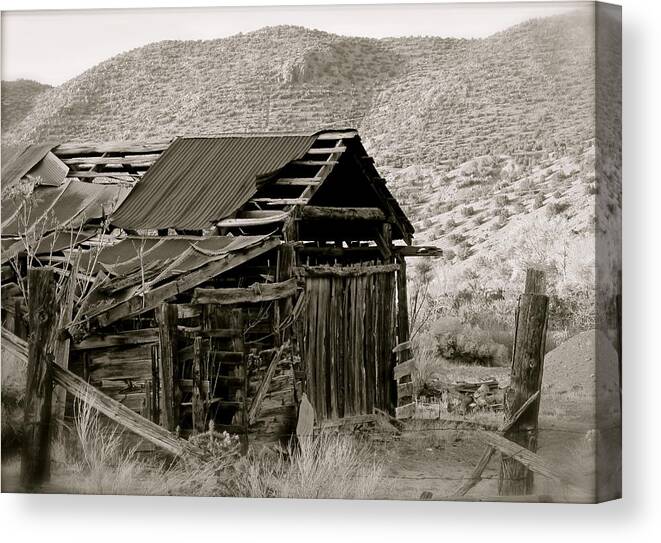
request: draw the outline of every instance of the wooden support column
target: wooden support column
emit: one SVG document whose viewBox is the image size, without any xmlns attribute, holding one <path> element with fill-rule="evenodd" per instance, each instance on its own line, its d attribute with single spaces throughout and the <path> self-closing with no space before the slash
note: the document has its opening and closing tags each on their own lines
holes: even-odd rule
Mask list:
<svg viewBox="0 0 661 543">
<path fill-rule="evenodd" d="M 297 241 L 298 224 L 293 212 L 288 219 L 284 226 L 283 232 L 286 243 L 280 245 L 278 258 L 276 280 L 281 283 L 291 279 L 294 275 L 294 270 L 296 266 L 296 250 L 292 242 Z M 293 311 L 293 299 L 290 297 L 281 300 L 277 303 L 275 311 L 275 321 L 278 326 Z M 282 345 L 285 341 L 285 332 L 279 329 L 276 338 L 277 345 Z"/>
<path fill-rule="evenodd" d="M 538 270 L 528 270 L 526 278 L 526 292 L 519 297 L 516 319 L 516 326 L 510 385 L 505 396 L 505 419 L 512 419 L 529 398 L 541 390 L 545 349 L 549 298 L 542 293 L 545 288 L 545 274 Z M 501 461 L 499 483 L 499 495 L 526 495 L 532 493 L 533 481 L 533 472 L 513 458 L 503 455 Z M 537 451 L 539 397 L 503 435 L 508 439 L 524 447 L 533 452 Z"/>
<path fill-rule="evenodd" d="M 177 318 L 178 314 L 176 305 L 164 303 L 159 308 L 158 315 L 160 362 L 159 366 L 160 394 L 161 405 L 159 406 L 160 420 L 161 425 L 170 431 L 174 431 L 179 422 L 179 417 L 175 417 L 174 384 L 174 375 L 178 375 L 177 371 Z"/>
<path fill-rule="evenodd" d="M 205 400 L 202 389 L 202 369 L 203 347 L 201 337 L 196 337 L 194 340 L 193 352 L 194 350 L 192 365 L 192 416 L 193 428 L 195 432 L 203 433 L 206 429 L 206 417 Z"/>
<path fill-rule="evenodd" d="M 29 270 L 29 318 L 30 332 L 28 342 L 28 361 L 24 413 L 24 427 L 25 431 L 21 465 L 21 483 L 29 490 L 48 480 L 50 473 L 50 428 L 52 393 L 53 388 L 50 369 L 50 364 L 54 357 L 52 340 L 57 322 L 58 306 L 56 298 L 56 284 L 53 270 L 45 268 Z"/>
<path fill-rule="evenodd" d="M 407 283 L 406 262 L 403 256 L 397 254 L 396 261 L 399 267 L 396 273 L 397 289 L 397 344 L 401 345 L 409 341 L 410 337 L 409 326 Z M 410 348 L 398 350 L 396 362 L 399 364 L 405 362 L 411 358 L 411 353 Z M 391 410 L 393 413 L 397 402 L 397 386 L 390 386 L 390 398 Z"/>
<path fill-rule="evenodd" d="M 408 296 L 407 291 L 407 283 L 406 262 L 404 257 L 398 255 L 396 258 L 399 268 L 397 272 L 397 323 L 398 345 L 410 340 L 409 329 Z M 399 354 L 402 361 L 406 360 L 410 352 L 403 352 Z"/>
</svg>

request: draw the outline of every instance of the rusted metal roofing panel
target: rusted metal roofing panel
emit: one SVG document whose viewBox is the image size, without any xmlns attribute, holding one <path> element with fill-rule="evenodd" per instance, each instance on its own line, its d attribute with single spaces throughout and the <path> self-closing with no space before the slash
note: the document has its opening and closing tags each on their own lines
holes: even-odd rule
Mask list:
<svg viewBox="0 0 661 543">
<path fill-rule="evenodd" d="M 33 252 L 38 256 L 52 255 L 58 252 L 73 248 L 95 236 L 98 232 L 95 230 L 75 230 L 68 232 L 59 231 L 51 233 L 38 240 Z M 2 241 L 2 254 L 1 261 L 3 264 L 17 255 L 25 253 L 26 249 L 24 240 L 15 239 L 7 239 Z"/>
<path fill-rule="evenodd" d="M 302 158 L 316 139 L 316 135 L 289 135 L 285 136 L 244 136 L 197 138 L 179 138 L 169 147 L 136 185 L 131 193 L 111 218 L 113 224 L 126 229 L 204 229 L 230 215 L 249 200 L 257 192 L 257 178 L 266 176 L 279 170 L 291 161 Z"/>
<path fill-rule="evenodd" d="M 22 198 L 14 198 L 6 200 L 2 210 L 3 214 L 2 221 L 2 236 L 17 236 L 38 225 L 40 231 L 47 232 L 54 228 L 47 228 L 44 223 L 48 220 L 48 214 L 56 202 L 68 187 L 68 182 L 59 187 L 36 187 L 29 199 L 24 201 Z"/>
<path fill-rule="evenodd" d="M 60 186 L 65 180 L 70 168 L 51 152 L 49 151 L 42 160 L 26 173 L 27 178 L 41 185 L 56 186 Z"/>
<path fill-rule="evenodd" d="M 33 228 L 39 234 L 56 230 L 76 228 L 88 221 L 102 218 L 109 215 L 124 200 L 131 187 L 116 184 L 101 185 L 73 180 L 69 180 L 59 187 L 37 186 L 27 201 L 17 198 L 4 200 L 2 208 L 3 217 L 2 236 L 15 236 Z M 31 206 L 22 211 L 24 205 Z"/>
<path fill-rule="evenodd" d="M 47 143 L 28 145 L 20 152 L 16 154 L 14 158 L 10 162 L 3 164 L 1 172 L 1 189 L 4 196 L 5 191 L 19 181 L 23 177 L 49 153 L 57 144 L 57 142 L 47 142 Z"/>
</svg>

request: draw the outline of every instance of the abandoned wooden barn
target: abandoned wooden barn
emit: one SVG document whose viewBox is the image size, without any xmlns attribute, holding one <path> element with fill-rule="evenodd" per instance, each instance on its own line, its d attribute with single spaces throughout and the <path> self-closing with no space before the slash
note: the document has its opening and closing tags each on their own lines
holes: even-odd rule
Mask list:
<svg viewBox="0 0 661 543">
<path fill-rule="evenodd" d="M 412 246 L 413 227 L 379 175 L 356 130 L 326 131 L 304 135 L 229 135 L 206 137 L 180 137 L 164 142 L 90 144 L 67 143 L 30 146 L 3 170 L 2 232 L 3 327 L 26 338 L 25 277 L 29 266 L 51 266 L 67 283 L 66 309 L 60 316 L 55 362 L 68 368 L 102 392 L 167 429 L 185 434 L 206 429 L 212 420 L 215 427 L 265 440 L 290 435 L 296 425 L 297 409 L 304 392 L 310 400 L 318 424 L 371 414 L 377 409 L 393 412 L 396 393 L 393 346 L 409 339 L 405 256 L 436 256 L 436 249 Z"/>
</svg>

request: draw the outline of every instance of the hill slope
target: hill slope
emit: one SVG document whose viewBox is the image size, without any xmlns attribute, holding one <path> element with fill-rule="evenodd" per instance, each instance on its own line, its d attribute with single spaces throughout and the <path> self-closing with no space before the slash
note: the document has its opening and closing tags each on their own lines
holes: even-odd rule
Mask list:
<svg viewBox="0 0 661 543">
<path fill-rule="evenodd" d="M 38 96 L 51 86 L 30 80 L 21 79 L 14 81 L 2 81 L 1 85 L 2 129 L 3 134 L 25 118 L 31 111 Z"/>
<path fill-rule="evenodd" d="M 217 40 L 155 43 L 111 58 L 68 82 L 38 95 L 29 114 L 20 122 L 3 129 L 3 146 L 44 139 L 87 140 L 155 138 L 180 133 L 313 130 L 323 127 L 357 127 L 378 166 L 418 228 L 417 240 L 438 244 L 447 250 L 446 262 L 461 275 L 471 266 L 490 279 L 496 265 L 500 282 L 511 280 L 512 270 L 522 262 L 533 231 L 547 252 L 525 256 L 562 268 L 562 259 L 575 253 L 581 274 L 585 272 L 583 249 L 594 241 L 594 70 L 595 56 L 592 9 L 530 21 L 484 39 L 472 40 L 425 37 L 374 39 L 345 37 L 298 27 L 273 27 Z M 565 239 L 562 249 L 547 240 Z"/>
</svg>

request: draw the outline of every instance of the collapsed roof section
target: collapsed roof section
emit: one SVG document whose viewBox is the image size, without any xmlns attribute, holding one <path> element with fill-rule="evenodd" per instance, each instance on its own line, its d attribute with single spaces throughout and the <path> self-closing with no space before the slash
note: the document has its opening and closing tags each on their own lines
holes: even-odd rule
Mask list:
<svg viewBox="0 0 661 543">
<path fill-rule="evenodd" d="M 235 267 L 275 248 L 281 243 L 279 239 L 267 236 L 177 236 L 160 238 L 150 237 L 129 237 L 114 245 L 95 251 L 86 251 L 71 257 L 70 261 L 76 261 L 78 268 L 98 277 L 93 293 L 84 302 L 83 312 L 88 319 L 96 318 L 102 327 L 129 315 L 136 315 L 154 308 L 164 300 L 191 289 Z"/>
</svg>

